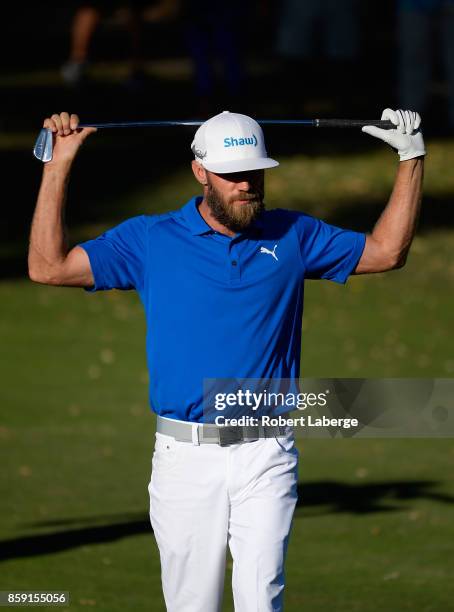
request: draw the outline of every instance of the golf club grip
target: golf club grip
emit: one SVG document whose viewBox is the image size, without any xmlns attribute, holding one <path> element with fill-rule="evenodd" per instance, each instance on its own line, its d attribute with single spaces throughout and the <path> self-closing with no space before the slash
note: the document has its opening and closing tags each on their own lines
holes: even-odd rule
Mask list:
<svg viewBox="0 0 454 612">
<path fill-rule="evenodd" d="M 381 120 L 345 119 L 336 119 L 316 119 L 315 122 L 317 127 L 340 128 L 352 128 L 361 127 L 369 125 L 378 127 L 384 129 L 391 129 L 397 127 L 389 120 Z"/>
</svg>

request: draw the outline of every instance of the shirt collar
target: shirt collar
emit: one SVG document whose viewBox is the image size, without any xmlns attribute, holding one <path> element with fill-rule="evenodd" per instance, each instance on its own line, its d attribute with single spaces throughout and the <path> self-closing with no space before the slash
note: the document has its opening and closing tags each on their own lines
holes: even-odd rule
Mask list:
<svg viewBox="0 0 454 612">
<path fill-rule="evenodd" d="M 203 201 L 203 196 L 195 196 L 183 207 L 182 212 L 192 235 L 201 235 L 207 233 L 214 233 L 214 230 L 206 222 L 203 218 L 198 209 L 199 204 Z M 258 217 L 245 232 L 246 234 L 259 235 L 264 231 L 264 211 Z"/>
<path fill-rule="evenodd" d="M 193 197 L 183 208 L 182 211 L 190 231 L 194 235 L 200 235 L 206 233 L 212 232 L 214 231 L 206 222 L 198 211 L 198 206 L 201 202 L 203 198 L 202 196 Z"/>
</svg>

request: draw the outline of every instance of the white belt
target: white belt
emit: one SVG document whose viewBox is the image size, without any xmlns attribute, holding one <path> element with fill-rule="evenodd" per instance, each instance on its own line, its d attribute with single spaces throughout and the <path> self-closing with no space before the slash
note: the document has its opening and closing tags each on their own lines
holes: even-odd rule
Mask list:
<svg viewBox="0 0 454 612">
<path fill-rule="evenodd" d="M 191 442 L 197 444 L 216 444 L 223 446 L 245 442 L 258 440 L 260 438 L 269 438 L 279 436 L 286 436 L 286 426 L 259 425 L 255 426 L 220 426 L 212 424 L 195 423 L 175 420 L 164 417 L 158 415 L 156 432 L 174 437 L 176 441 Z"/>
</svg>

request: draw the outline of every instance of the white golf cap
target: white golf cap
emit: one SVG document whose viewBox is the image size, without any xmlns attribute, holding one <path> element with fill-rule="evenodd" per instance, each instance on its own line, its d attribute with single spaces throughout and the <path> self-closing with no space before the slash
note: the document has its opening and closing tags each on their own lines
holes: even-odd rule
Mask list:
<svg viewBox="0 0 454 612">
<path fill-rule="evenodd" d="M 268 157 L 265 146 L 263 132 L 258 123 L 250 117 L 242 114 L 225 111 L 209 119 L 198 128 L 191 146 L 196 159 L 205 169 L 217 173 L 228 173 L 270 168 L 278 166 L 278 162 Z"/>
</svg>

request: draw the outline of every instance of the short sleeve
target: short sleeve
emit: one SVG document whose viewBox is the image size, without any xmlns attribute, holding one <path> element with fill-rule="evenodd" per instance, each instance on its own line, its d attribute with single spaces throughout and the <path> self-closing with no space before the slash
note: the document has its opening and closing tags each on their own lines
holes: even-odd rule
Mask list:
<svg viewBox="0 0 454 612">
<path fill-rule="evenodd" d="M 364 249 L 366 238 L 365 234 L 337 227 L 305 214 L 299 213 L 295 226 L 298 234 L 303 261 L 305 268 L 305 279 L 325 279 L 344 284 L 355 269 Z"/>
<path fill-rule="evenodd" d="M 143 288 L 144 280 L 144 270 L 146 259 L 146 248 L 147 218 L 144 214 L 127 220 L 115 227 L 107 231 L 95 239 L 84 242 L 78 245 L 87 252 L 95 282 L 95 286 L 84 288 L 91 292 L 100 290 L 117 289 L 127 290 L 134 289 L 139 291 Z"/>
</svg>

